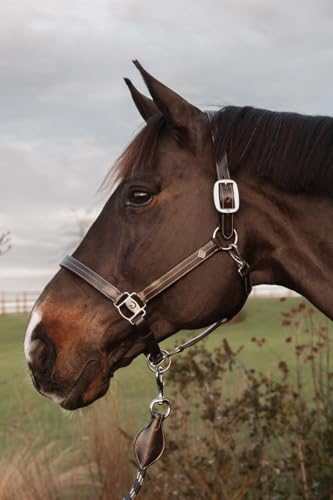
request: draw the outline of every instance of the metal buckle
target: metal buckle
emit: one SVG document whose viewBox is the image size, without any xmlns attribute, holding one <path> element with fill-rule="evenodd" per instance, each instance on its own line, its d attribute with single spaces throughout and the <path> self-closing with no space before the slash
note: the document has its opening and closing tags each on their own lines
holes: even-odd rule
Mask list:
<svg viewBox="0 0 333 500">
<path fill-rule="evenodd" d="M 120 298 L 114 304 L 118 311 L 121 316 L 128 321 L 133 325 L 135 325 L 135 319 L 139 316 L 143 317 L 146 315 L 145 304 L 141 305 L 136 294 L 132 293 L 124 292 Z"/>
<path fill-rule="evenodd" d="M 239 201 L 239 192 L 237 183 L 233 180 L 229 179 L 219 179 L 214 184 L 213 194 L 215 207 L 217 211 L 223 214 L 231 214 L 237 212 L 239 209 L 240 204 Z M 224 208 L 221 203 L 220 190 L 220 186 L 231 186 L 233 190 L 234 206 L 229 208 Z"/>
</svg>

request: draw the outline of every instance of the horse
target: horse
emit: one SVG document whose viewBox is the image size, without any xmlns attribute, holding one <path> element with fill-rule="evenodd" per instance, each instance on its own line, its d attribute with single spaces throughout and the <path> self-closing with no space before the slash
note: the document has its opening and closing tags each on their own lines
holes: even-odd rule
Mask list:
<svg viewBox="0 0 333 500">
<path fill-rule="evenodd" d="M 130 364 L 143 351 L 158 363 L 162 359 L 158 343 L 182 329 L 197 329 L 236 315 L 246 302 L 250 289 L 249 276 L 253 285 L 266 284 L 282 285 L 302 295 L 333 320 L 333 246 L 332 227 L 333 205 L 333 118 L 271 111 L 249 107 L 226 106 L 209 115 L 186 100 L 154 77 L 135 61 L 151 97 L 140 93 L 129 79 L 125 79 L 136 107 L 145 121 L 144 126 L 117 161 L 105 182 L 115 186 L 101 212 L 72 256 L 68 258 L 40 295 L 32 311 L 27 327 L 24 344 L 25 355 L 34 385 L 41 394 L 70 410 L 88 405 L 105 394 L 115 371 Z"/>
</svg>

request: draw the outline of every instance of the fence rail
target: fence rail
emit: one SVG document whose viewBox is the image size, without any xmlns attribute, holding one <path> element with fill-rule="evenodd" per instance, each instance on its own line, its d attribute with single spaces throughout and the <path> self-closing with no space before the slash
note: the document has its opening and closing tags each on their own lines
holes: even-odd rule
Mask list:
<svg viewBox="0 0 333 500">
<path fill-rule="evenodd" d="M 2 291 L 0 294 L 0 316 L 9 313 L 15 313 L 30 312 L 32 308 L 40 293 L 39 291 Z"/>
<path fill-rule="evenodd" d="M 12 313 L 30 312 L 41 291 L 2 291 L 0 294 L 0 315 Z M 258 287 L 254 287 L 251 296 L 264 298 L 271 297 L 289 297 L 297 295 L 295 292 L 281 287 L 260 286 Z"/>
</svg>

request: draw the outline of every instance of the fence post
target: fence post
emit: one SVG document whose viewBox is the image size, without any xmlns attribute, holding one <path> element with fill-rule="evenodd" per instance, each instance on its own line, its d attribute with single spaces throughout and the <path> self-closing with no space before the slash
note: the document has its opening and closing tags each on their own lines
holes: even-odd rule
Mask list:
<svg viewBox="0 0 333 500">
<path fill-rule="evenodd" d="M 25 291 L 23 291 L 23 312 L 28 312 L 27 297 L 27 292 Z"/>
<path fill-rule="evenodd" d="M 0 315 L 4 315 L 6 311 L 6 305 L 5 296 L 5 292 L 3 292 L 1 293 L 0 302 Z"/>
</svg>

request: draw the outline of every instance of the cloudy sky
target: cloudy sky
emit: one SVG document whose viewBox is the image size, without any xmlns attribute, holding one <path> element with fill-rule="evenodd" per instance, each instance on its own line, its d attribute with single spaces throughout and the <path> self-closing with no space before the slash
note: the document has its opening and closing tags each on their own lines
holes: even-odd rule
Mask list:
<svg viewBox="0 0 333 500">
<path fill-rule="evenodd" d="M 0 186 L 0 230 L 11 230 L 13 248 L 7 255 L 0 257 L 0 289 L 39 289 L 55 271 L 59 260 L 77 238 L 80 223 L 98 212 L 103 201 L 97 189 L 109 167 L 141 124 L 121 77 L 128 76 L 143 90 L 143 86 L 131 60 L 136 57 L 157 77 L 199 106 L 232 104 L 248 105 L 318 114 L 333 114 L 333 4 L 331 0 L 204 0 L 170 0 L 166 2 L 155 0 L 2 0 L 0 23 Z"/>
</svg>

